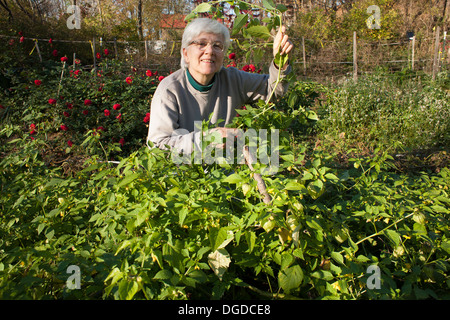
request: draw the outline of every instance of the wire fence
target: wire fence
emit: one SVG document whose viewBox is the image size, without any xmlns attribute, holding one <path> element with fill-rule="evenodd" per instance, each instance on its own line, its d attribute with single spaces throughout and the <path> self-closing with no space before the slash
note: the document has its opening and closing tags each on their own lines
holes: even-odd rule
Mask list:
<svg viewBox="0 0 450 320">
<path fill-rule="evenodd" d="M 290 38 L 295 46 L 291 61 L 299 78 L 323 82 L 332 81 L 338 81 L 351 77 L 355 80 L 362 74 L 372 73 L 381 69 L 387 73 L 407 69 L 422 71 L 435 77 L 440 71 L 449 69 L 450 63 L 450 41 L 447 41 L 446 32 L 441 33 L 438 27 L 433 38 L 418 38 L 414 37 L 392 41 L 369 41 L 361 39 L 354 33 L 353 41 L 330 41 L 302 38 Z M 14 42 L 19 42 L 26 47 L 30 55 L 36 55 L 41 62 L 47 59 L 56 59 L 64 55 L 69 58 L 69 63 L 75 63 L 77 58 L 81 58 L 85 68 L 95 68 L 106 56 L 114 58 L 124 63 L 124 68 L 132 67 L 136 69 L 152 69 L 161 73 L 174 71 L 179 68 L 181 40 L 134 41 L 112 40 L 104 40 L 100 38 L 94 38 L 86 40 L 42 39 L 12 37 L 0 35 L 0 41 L 6 42 L 0 48 L 11 47 Z M 268 65 L 271 54 L 267 54 L 259 61 L 259 65 Z M 243 61 L 248 64 L 252 61 Z"/>
</svg>

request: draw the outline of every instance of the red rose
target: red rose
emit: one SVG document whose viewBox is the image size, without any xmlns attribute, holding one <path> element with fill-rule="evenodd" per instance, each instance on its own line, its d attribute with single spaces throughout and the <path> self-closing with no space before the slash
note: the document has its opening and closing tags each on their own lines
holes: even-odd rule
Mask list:
<svg viewBox="0 0 450 320">
<path fill-rule="evenodd" d="M 69 109 L 73 109 L 73 105 L 70 103 L 66 103 L 67 108 Z"/>
<path fill-rule="evenodd" d="M 61 125 L 60 128 L 62 131 L 67 131 L 68 129 L 69 128 L 65 125 Z"/>
<path fill-rule="evenodd" d="M 105 131 L 105 130 L 103 126 L 100 126 L 96 129 L 99 131 Z"/>
<path fill-rule="evenodd" d="M 85 99 L 87 100 L 84 100 L 84 104 L 87 106 L 91 105 L 92 103 L 93 102 L 89 99 Z"/>
<path fill-rule="evenodd" d="M 229 58 L 229 59 L 234 60 L 236 58 L 236 54 L 234 53 L 230 53 Z"/>
<path fill-rule="evenodd" d="M 249 65 L 245 65 L 242 69 L 243 71 L 248 72 L 250 68 Z"/>
<path fill-rule="evenodd" d="M 52 99 L 52 98 L 48 100 L 48 103 L 52 105 L 55 105 L 57 101 L 55 100 L 57 99 Z"/>
<path fill-rule="evenodd" d="M 37 133 L 34 129 L 30 131 L 30 135 L 35 135 Z"/>
<path fill-rule="evenodd" d="M 69 147 L 72 147 L 73 143 L 71 140 L 68 140 L 67 143 Z"/>
<path fill-rule="evenodd" d="M 81 112 L 85 115 L 88 115 L 89 111 L 88 113 L 88 110 L 84 110 Z"/>
<path fill-rule="evenodd" d="M 127 83 L 130 84 L 132 83 L 132 78 L 131 77 L 127 77 L 126 80 Z"/>
<path fill-rule="evenodd" d="M 21 43 L 24 42 L 24 37 L 22 37 L 24 36 L 20 37 L 20 41 Z"/>
<path fill-rule="evenodd" d="M 81 71 L 82 70 L 75 70 L 74 73 L 75 75 L 79 75 Z"/>
<path fill-rule="evenodd" d="M 35 85 L 40 86 L 42 83 L 40 80 L 34 80 Z"/>
<path fill-rule="evenodd" d="M 54 49 L 56 50 L 53 50 L 52 55 L 56 57 L 58 54 L 58 50 Z"/>
<path fill-rule="evenodd" d="M 122 137 L 119 141 L 119 143 L 123 146 L 125 143 L 125 139 L 123 138 Z"/>
<path fill-rule="evenodd" d="M 52 40 L 53 41 L 51 37 L 48 42 L 50 43 L 48 44 L 52 44 Z"/>
<path fill-rule="evenodd" d="M 120 121 L 121 121 L 122 115 L 120 112 L 117 117 L 116 115 L 116 119 Z"/>
<path fill-rule="evenodd" d="M 251 72 L 255 72 L 256 69 L 254 65 L 252 63 L 251 65 L 250 63 L 249 68 Z"/>
<path fill-rule="evenodd" d="M 68 112 L 64 111 L 63 114 L 65 117 L 69 117 L 70 115 Z"/>
<path fill-rule="evenodd" d="M 65 56 L 63 58 L 62 56 L 60 60 L 62 61 L 60 62 L 67 62 L 68 60 L 69 59 Z"/>
<path fill-rule="evenodd" d="M 147 73 L 145 74 L 149 77 L 153 76 L 153 75 L 152 71 L 148 70 L 145 72 Z"/>
<path fill-rule="evenodd" d="M 104 110 L 104 114 L 106 117 L 110 116 L 110 111 L 107 109 Z"/>
<path fill-rule="evenodd" d="M 164 76 L 159 76 L 158 79 L 160 81 L 162 81 L 164 78 Z"/>
<path fill-rule="evenodd" d="M 143 123 L 148 123 L 150 119 L 150 113 L 146 113 L 146 115 L 143 120 L 145 122 Z"/>
<path fill-rule="evenodd" d="M 104 49 L 104 54 L 106 57 L 109 53 L 109 50 L 108 49 Z"/>
<path fill-rule="evenodd" d="M 96 58 L 98 59 L 102 58 L 101 57 L 100 53 L 96 53 Z"/>
<path fill-rule="evenodd" d="M 121 105 L 119 104 L 114 104 L 113 107 L 114 110 L 120 110 L 121 109 Z"/>
</svg>

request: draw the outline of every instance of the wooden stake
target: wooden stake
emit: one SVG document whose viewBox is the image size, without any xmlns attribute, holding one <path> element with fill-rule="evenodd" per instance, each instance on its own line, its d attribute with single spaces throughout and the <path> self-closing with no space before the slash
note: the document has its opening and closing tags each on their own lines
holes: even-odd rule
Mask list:
<svg viewBox="0 0 450 320">
<path fill-rule="evenodd" d="M 35 40 L 35 44 L 38 55 L 41 63 L 42 63 L 43 60 L 42 59 L 41 53 L 39 47 L 38 42 L 39 41 Z"/>
<path fill-rule="evenodd" d="M 92 50 L 93 48 L 92 52 L 93 50 L 93 57 L 94 69 L 97 70 L 96 54 L 96 45 L 95 36 L 93 39 L 93 45 Z"/>
<path fill-rule="evenodd" d="M 357 79 L 357 74 L 358 70 L 357 61 L 357 47 L 356 36 L 356 32 L 354 32 L 353 35 L 353 79 L 356 83 Z"/>
<path fill-rule="evenodd" d="M 440 28 L 438 25 L 436 28 L 436 34 L 434 50 L 433 68 L 432 73 L 432 80 L 435 80 L 436 74 L 438 73 L 439 69 L 439 58 L 438 60 L 439 52 L 439 38 Z"/>
<path fill-rule="evenodd" d="M 114 38 L 114 45 L 115 55 L 115 59 L 119 58 L 118 57 L 117 44 L 116 38 Z"/>
<path fill-rule="evenodd" d="M 252 164 L 256 162 L 256 160 L 254 159 L 249 151 L 249 147 L 248 146 L 244 146 L 243 151 L 244 157 L 250 169 L 253 173 L 253 177 L 257 182 L 257 186 L 260 193 L 263 197 L 263 203 L 268 204 L 272 201 L 271 197 L 267 191 L 265 183 L 262 177 L 259 173 L 255 173 Z"/>
<path fill-rule="evenodd" d="M 306 59 L 305 48 L 305 44 L 304 37 L 302 37 L 302 42 L 303 64 L 303 69 L 304 75 L 306 78 Z"/>
</svg>

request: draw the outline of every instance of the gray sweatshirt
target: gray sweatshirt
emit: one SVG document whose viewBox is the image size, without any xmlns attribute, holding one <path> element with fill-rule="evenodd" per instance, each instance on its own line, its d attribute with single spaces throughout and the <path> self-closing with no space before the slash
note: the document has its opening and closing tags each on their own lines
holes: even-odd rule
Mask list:
<svg viewBox="0 0 450 320">
<path fill-rule="evenodd" d="M 200 139 L 200 132 L 194 128 L 194 122 L 207 120 L 212 112 L 211 124 L 215 124 L 220 119 L 224 120 L 218 126 L 224 126 L 230 123 L 237 114 L 236 109 L 240 109 L 243 105 L 255 102 L 261 99 L 265 100 L 272 91 L 278 75 L 278 70 L 272 61 L 269 70 L 269 75 L 245 72 L 232 67 L 222 69 L 216 74 L 211 90 L 204 92 L 197 91 L 189 82 L 186 70 L 180 69 L 162 80 L 156 90 L 151 103 L 150 120 L 147 141 L 153 142 L 155 146 L 165 150 L 167 146 L 185 154 L 191 154 L 194 149 L 194 144 L 198 146 Z M 282 96 L 287 89 L 288 84 L 284 81 L 276 87 L 275 96 Z M 291 66 L 281 72 L 283 79 L 291 70 Z"/>
</svg>

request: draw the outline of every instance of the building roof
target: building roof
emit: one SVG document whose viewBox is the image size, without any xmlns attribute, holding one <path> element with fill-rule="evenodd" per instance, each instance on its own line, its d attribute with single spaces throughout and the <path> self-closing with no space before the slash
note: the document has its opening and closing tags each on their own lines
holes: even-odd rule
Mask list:
<svg viewBox="0 0 450 320">
<path fill-rule="evenodd" d="M 184 29 L 185 28 L 187 24 L 184 19 L 186 15 L 180 14 L 163 14 L 160 21 L 160 28 L 180 29 Z"/>
</svg>

